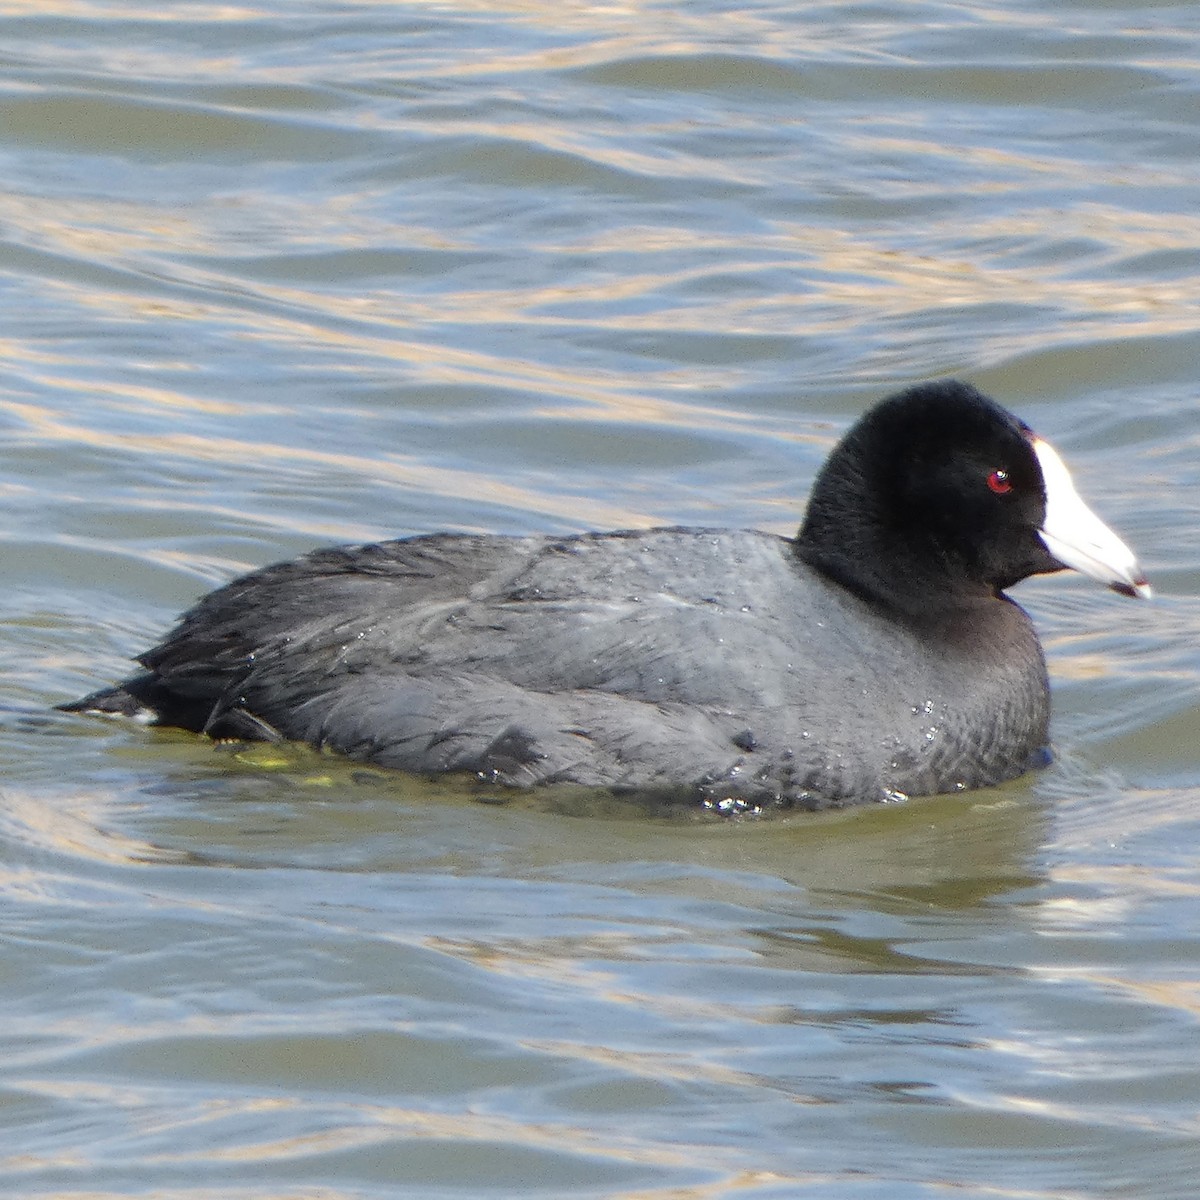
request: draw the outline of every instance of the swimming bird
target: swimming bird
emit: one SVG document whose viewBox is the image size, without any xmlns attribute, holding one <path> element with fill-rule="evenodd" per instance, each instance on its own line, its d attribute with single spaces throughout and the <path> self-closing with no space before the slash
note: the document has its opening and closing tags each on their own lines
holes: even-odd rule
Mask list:
<svg viewBox="0 0 1200 1200">
<path fill-rule="evenodd" d="M 1073 568 L 1128 596 L 1151 596 L 1134 554 L 1082 501 L 1059 454 L 1016 417 L 966 383 L 940 381 L 917 385 L 870 408 L 836 445 L 815 480 L 802 525 L 794 539 L 751 530 L 676 527 L 558 536 L 430 535 L 319 551 L 239 577 L 200 600 L 124 682 L 63 706 L 66 710 L 119 714 L 228 739 L 301 741 L 357 759 L 421 774 L 460 773 L 491 788 L 565 784 L 698 802 L 725 812 L 789 806 L 816 809 L 993 785 L 1019 775 L 1047 756 L 1049 697 L 1045 660 L 1030 617 L 1004 592 L 1026 576 Z"/>
</svg>

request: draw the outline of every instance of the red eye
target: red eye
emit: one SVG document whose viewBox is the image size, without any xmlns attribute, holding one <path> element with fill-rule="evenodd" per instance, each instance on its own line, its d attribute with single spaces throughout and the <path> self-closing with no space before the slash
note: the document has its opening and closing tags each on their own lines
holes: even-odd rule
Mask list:
<svg viewBox="0 0 1200 1200">
<path fill-rule="evenodd" d="M 995 469 L 987 476 L 987 484 L 990 490 L 997 494 L 1006 494 L 1011 492 L 1013 486 L 1011 482 L 1007 471 L 1000 469 Z"/>
</svg>

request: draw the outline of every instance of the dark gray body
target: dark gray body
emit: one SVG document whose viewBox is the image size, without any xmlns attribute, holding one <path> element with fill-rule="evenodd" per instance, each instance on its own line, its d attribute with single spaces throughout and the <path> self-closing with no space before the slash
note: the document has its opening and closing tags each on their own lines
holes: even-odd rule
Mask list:
<svg viewBox="0 0 1200 1200">
<path fill-rule="evenodd" d="M 253 573 L 205 597 L 162 644 L 140 658 L 150 672 L 69 706 L 123 712 L 150 709 L 162 721 L 225 737 L 287 737 L 414 773 L 465 771 L 490 783 L 520 786 L 559 782 L 708 800 L 820 807 L 977 787 L 1020 775 L 1047 744 L 1048 694 L 1042 653 L 1026 613 L 1003 596 L 978 594 L 937 615 L 904 616 L 863 600 L 800 560 L 792 540 L 753 531 L 661 529 L 558 538 L 439 535 L 326 551 Z"/>
</svg>

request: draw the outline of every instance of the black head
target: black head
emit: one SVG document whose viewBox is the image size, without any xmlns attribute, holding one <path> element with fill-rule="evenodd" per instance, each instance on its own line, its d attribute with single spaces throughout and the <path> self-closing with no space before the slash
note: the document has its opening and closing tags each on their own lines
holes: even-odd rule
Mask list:
<svg viewBox="0 0 1200 1200">
<path fill-rule="evenodd" d="M 1062 471 L 1070 501 L 1091 521 L 1087 536 L 1105 535 L 1127 555 L 1130 566 L 1104 580 L 1127 591 L 1144 585 L 1131 553 L 1082 505 L 1056 455 L 1025 424 L 971 386 L 954 380 L 919 385 L 886 399 L 863 416 L 836 447 L 817 477 L 797 543 L 801 556 L 824 573 L 870 599 L 913 614 L 940 611 L 976 596 L 995 594 L 1028 576 L 1081 565 L 1063 552 L 1065 540 L 1054 541 L 1058 557 L 1047 546 L 1047 490 L 1042 461 L 1048 453 Z"/>
</svg>

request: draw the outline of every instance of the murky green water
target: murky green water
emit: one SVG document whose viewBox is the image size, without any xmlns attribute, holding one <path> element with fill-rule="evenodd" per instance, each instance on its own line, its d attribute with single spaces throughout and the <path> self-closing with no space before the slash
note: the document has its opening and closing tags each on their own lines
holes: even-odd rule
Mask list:
<svg viewBox="0 0 1200 1200">
<path fill-rule="evenodd" d="M 0 2 L 0 573 L 4 684 L 0 751 L 0 1189 L 7 1196 L 263 1200 L 543 1196 L 652 1200 L 981 1197 L 1194 1199 L 1200 1180 L 1200 498 L 1200 8 L 1114 0 L 1031 3 L 722 4 L 38 3 Z M 683 521 L 792 529 L 817 463 L 854 414 L 900 384 L 951 372 L 993 393 L 1060 445 L 1093 505 L 1138 548 L 1160 598 L 1139 606 L 1067 577 L 1020 587 L 1043 632 L 1055 685 L 1057 765 L 1006 789 L 833 816 L 724 824 L 481 806 L 450 787 L 381 776 L 303 752 L 239 754 L 180 735 L 46 714 L 48 706 L 112 678 L 200 592 L 238 571 L 326 543 L 441 529 L 533 532 Z"/>
</svg>

